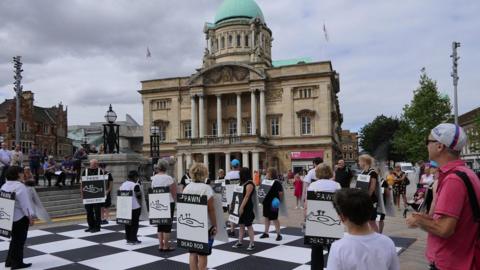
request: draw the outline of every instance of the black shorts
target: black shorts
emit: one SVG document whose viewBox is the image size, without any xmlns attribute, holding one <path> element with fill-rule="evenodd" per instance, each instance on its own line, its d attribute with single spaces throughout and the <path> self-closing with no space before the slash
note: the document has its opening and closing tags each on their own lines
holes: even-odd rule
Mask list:
<svg viewBox="0 0 480 270">
<path fill-rule="evenodd" d="M 375 221 L 377 219 L 377 215 L 378 215 L 376 206 L 374 206 L 370 219 L 370 221 Z"/>
<path fill-rule="evenodd" d="M 107 208 L 111 206 L 112 205 L 111 200 L 111 196 L 109 192 L 106 197 L 106 199 L 104 203 L 102 205 L 103 208 Z"/>
<path fill-rule="evenodd" d="M 209 252 L 205 253 L 206 252 L 191 251 L 189 251 L 189 253 L 194 254 L 201 256 L 208 256 L 212 254 L 212 248 L 209 248 Z"/>
<path fill-rule="evenodd" d="M 380 221 L 384 221 L 385 220 L 385 216 L 387 215 L 380 213 L 377 214 L 380 215 Z"/>
<path fill-rule="evenodd" d="M 267 204 L 263 204 L 263 216 L 268 219 L 271 220 L 277 220 L 278 218 L 279 210 L 277 209 L 276 211 L 271 208 L 271 203 Z"/>
<path fill-rule="evenodd" d="M 239 219 L 239 225 L 243 225 L 247 227 L 252 226 L 253 222 L 255 218 L 255 214 L 254 214 L 253 210 L 243 213 L 243 214 Z"/>
<path fill-rule="evenodd" d="M 157 232 L 170 233 L 171 233 L 172 229 L 172 224 L 168 225 L 158 225 L 157 228 Z M 175 204 L 173 201 L 171 204 L 170 202 L 171 214 L 172 222 L 173 224 L 173 219 L 175 208 Z"/>
</svg>

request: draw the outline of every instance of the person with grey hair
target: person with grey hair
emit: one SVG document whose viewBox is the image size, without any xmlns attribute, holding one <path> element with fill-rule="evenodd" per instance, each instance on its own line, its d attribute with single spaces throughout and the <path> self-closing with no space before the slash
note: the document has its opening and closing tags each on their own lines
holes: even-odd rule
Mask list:
<svg viewBox="0 0 480 270">
<path fill-rule="evenodd" d="M 0 184 L 6 183 L 5 182 L 5 175 L 6 171 L 10 165 L 11 161 L 11 155 L 10 151 L 8 151 L 6 143 L 1 143 L 0 146 Z"/>
<path fill-rule="evenodd" d="M 175 200 L 177 191 L 175 182 L 173 178 L 166 173 L 169 168 L 169 162 L 164 159 L 159 159 L 156 165 L 156 173 L 151 179 L 152 181 L 151 186 L 152 188 L 163 187 L 168 187 L 170 192 L 170 201 L 171 217 L 173 221 L 173 217 L 175 208 Z M 158 225 L 157 231 L 159 242 L 159 252 L 167 252 L 175 250 L 170 245 L 170 236 L 172 229 L 172 224 L 168 225 Z"/>
<path fill-rule="evenodd" d="M 480 181 L 476 174 L 467 166 L 460 156 L 462 150 L 467 143 L 467 136 L 460 126 L 448 123 L 438 125 L 432 129 L 425 143 L 428 150 L 429 159 L 436 162 L 439 166 L 439 173 L 435 204 L 431 210 L 433 215 L 418 213 L 413 213 L 407 220 L 407 224 L 412 228 L 418 227 L 428 233 L 426 256 L 431 269 L 478 269 L 480 249 L 478 237 L 480 230 L 480 209 L 479 205 L 480 191 Z"/>
</svg>

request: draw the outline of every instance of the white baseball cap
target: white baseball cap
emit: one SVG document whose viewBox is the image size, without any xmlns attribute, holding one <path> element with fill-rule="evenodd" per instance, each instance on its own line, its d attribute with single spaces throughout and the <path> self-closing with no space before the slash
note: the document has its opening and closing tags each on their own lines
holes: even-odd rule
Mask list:
<svg viewBox="0 0 480 270">
<path fill-rule="evenodd" d="M 467 137 L 463 129 L 459 126 L 454 124 L 448 123 L 442 123 L 433 128 L 431 132 L 431 136 L 436 140 L 451 149 L 457 151 L 461 151 L 467 143 Z"/>
</svg>

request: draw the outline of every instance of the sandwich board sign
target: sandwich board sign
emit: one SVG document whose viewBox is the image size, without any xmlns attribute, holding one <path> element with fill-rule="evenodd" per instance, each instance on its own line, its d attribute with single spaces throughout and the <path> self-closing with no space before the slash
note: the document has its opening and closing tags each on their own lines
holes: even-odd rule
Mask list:
<svg viewBox="0 0 480 270">
<path fill-rule="evenodd" d="M 357 177 L 356 184 L 356 188 L 369 191 L 368 190 L 370 185 L 370 175 L 359 174 Z"/>
<path fill-rule="evenodd" d="M 234 190 L 232 200 L 230 204 L 229 218 L 228 220 L 233 223 L 237 224 L 239 223 L 240 213 L 239 215 L 240 206 L 242 202 L 243 198 L 243 186 L 237 185 Z"/>
<path fill-rule="evenodd" d="M 88 169 L 86 169 L 85 172 L 86 175 L 82 176 L 81 186 L 82 192 L 83 204 L 87 204 L 104 203 L 106 199 L 106 183 L 108 179 L 108 174 L 100 174 L 100 169 L 98 174 L 88 175 Z"/>
<path fill-rule="evenodd" d="M 307 210 L 305 234 L 304 243 L 310 245 L 318 245 L 320 244 L 328 246 L 334 241 L 343 237 L 344 233 L 344 227 L 332 203 L 333 199 L 335 193 L 308 191 L 307 194 Z"/>
<path fill-rule="evenodd" d="M 208 253 L 210 249 L 209 244 L 209 234 L 207 196 L 203 195 L 204 196 L 189 194 L 177 194 L 177 245 L 182 248 L 192 251 Z"/>
<path fill-rule="evenodd" d="M 116 218 L 117 224 L 121 224 L 130 225 L 132 224 L 132 207 L 133 191 L 129 190 L 128 191 L 124 191 L 118 190 L 117 195 L 117 205 Z"/>
<path fill-rule="evenodd" d="M 170 189 L 167 185 L 166 187 L 155 187 L 149 189 L 149 216 L 150 224 L 155 225 L 171 225 L 172 221 L 170 201 Z"/>
<path fill-rule="evenodd" d="M 6 237 L 10 239 L 13 225 L 14 212 L 15 202 L 15 192 L 10 192 L 0 191 L 0 236 Z"/>
<path fill-rule="evenodd" d="M 227 180 L 226 178 L 225 183 L 225 191 L 226 195 L 225 195 L 227 203 L 227 204 L 232 201 L 233 195 L 234 190 L 236 186 L 240 183 L 240 180 L 238 179 L 233 179 Z M 223 205 L 226 206 L 228 205 Z"/>
<path fill-rule="evenodd" d="M 264 200 L 267 195 L 275 182 L 275 180 L 269 180 L 265 179 L 267 180 L 263 180 L 261 184 L 257 193 L 258 199 L 259 199 L 259 203 L 263 203 Z"/>
</svg>

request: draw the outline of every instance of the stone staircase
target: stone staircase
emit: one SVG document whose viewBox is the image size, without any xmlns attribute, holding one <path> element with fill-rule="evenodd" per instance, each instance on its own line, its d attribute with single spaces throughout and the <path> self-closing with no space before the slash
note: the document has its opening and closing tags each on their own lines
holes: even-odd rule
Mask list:
<svg viewBox="0 0 480 270">
<path fill-rule="evenodd" d="M 69 186 L 58 188 L 59 187 L 37 188 L 37 192 L 44 206 L 52 218 L 59 217 L 72 216 L 74 215 L 85 214 L 85 210 L 80 194 L 79 185 L 72 186 L 74 187 Z"/>
</svg>

